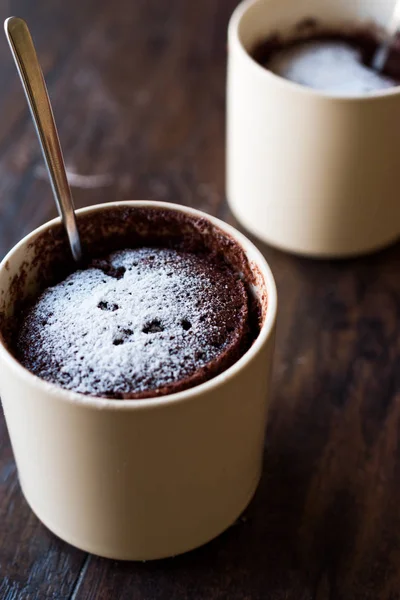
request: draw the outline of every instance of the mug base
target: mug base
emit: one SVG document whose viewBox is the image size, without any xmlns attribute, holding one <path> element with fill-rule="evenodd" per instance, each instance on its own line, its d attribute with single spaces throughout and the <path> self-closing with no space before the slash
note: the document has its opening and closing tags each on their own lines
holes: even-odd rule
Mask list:
<svg viewBox="0 0 400 600">
<path fill-rule="evenodd" d="M 344 260 L 366 256 L 374 254 L 393 246 L 400 241 L 400 232 L 384 241 L 370 246 L 359 247 L 349 250 L 316 249 L 304 248 L 289 244 L 279 242 L 267 235 L 259 228 L 254 226 L 239 214 L 228 199 L 229 208 L 237 221 L 247 232 L 258 240 L 280 251 L 300 257 L 321 260 Z"/>
<path fill-rule="evenodd" d="M 33 505 L 25 492 L 21 481 L 19 481 L 23 495 L 29 507 L 42 524 L 53 534 L 63 541 L 80 550 L 100 557 L 113 560 L 130 561 L 139 561 L 141 562 L 171 558 L 196 549 L 210 542 L 231 527 L 244 511 L 250 503 L 254 496 L 260 482 L 261 476 L 259 476 L 256 481 L 246 499 L 238 511 L 210 535 L 197 539 L 183 547 L 178 545 L 175 547 L 172 545 L 170 551 L 159 551 L 155 547 L 152 552 L 143 553 L 134 547 L 129 551 L 98 545 L 86 539 L 78 539 L 65 530 L 62 530 L 46 519 Z"/>
</svg>

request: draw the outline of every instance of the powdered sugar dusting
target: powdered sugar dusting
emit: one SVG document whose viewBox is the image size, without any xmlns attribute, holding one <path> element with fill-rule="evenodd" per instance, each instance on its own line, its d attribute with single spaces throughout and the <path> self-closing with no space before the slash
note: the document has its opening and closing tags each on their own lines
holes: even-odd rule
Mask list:
<svg viewBox="0 0 400 600">
<path fill-rule="evenodd" d="M 74 273 L 61 283 L 45 291 L 27 315 L 20 334 L 19 351 L 23 364 L 40 377 L 69 389 L 87 394 L 116 397 L 160 388 L 192 376 L 200 368 L 204 367 L 236 343 L 245 329 L 247 321 L 247 305 L 244 285 L 227 266 L 193 254 L 164 249 L 140 248 L 115 252 L 105 261 L 94 262 L 95 266 Z"/>
<path fill-rule="evenodd" d="M 362 64 L 360 51 L 343 42 L 323 41 L 308 41 L 277 53 L 268 64 L 268 68 L 277 75 L 296 83 L 318 90 L 327 92 L 333 95 L 339 95 L 352 96 L 366 94 L 374 91 L 387 89 L 396 86 L 395 82 L 389 78 L 380 75 L 371 69 Z"/>
</svg>

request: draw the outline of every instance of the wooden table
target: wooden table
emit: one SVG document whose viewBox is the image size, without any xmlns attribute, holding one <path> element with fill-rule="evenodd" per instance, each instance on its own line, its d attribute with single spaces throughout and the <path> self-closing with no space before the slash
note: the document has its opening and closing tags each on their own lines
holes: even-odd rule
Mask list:
<svg viewBox="0 0 400 600">
<path fill-rule="evenodd" d="M 271 408 L 267 434 L 264 475 L 258 492 L 244 516 L 222 536 L 205 547 L 178 558 L 146 564 L 115 562 L 90 556 L 63 543 L 47 531 L 32 514 L 22 497 L 4 419 L 0 418 L 0 600 L 95 600 L 393 600 L 400 597 L 400 448 L 398 435 L 400 414 L 400 245 L 372 257 L 344 262 L 319 262 L 291 257 L 260 244 L 274 272 L 281 302 Z M 78 207 L 111 200 L 151 198 L 191 205 L 234 223 L 224 199 L 224 129 L 226 25 L 237 0 L 36 0 L 14 0 L 11 12 L 26 18 L 30 24 L 49 85 Z M 36 140 L 10 54 L 2 36 L 0 46 L 0 257 L 30 230 L 56 215 Z M 0 5 L 0 16 L 6 17 L 4 4 Z"/>
</svg>

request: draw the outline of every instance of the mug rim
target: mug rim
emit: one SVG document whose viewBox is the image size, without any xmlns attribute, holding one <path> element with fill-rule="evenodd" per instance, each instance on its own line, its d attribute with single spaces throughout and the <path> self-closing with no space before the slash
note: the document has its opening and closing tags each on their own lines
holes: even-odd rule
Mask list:
<svg viewBox="0 0 400 600">
<path fill-rule="evenodd" d="M 123 400 L 87 395 L 66 389 L 56 384 L 45 381 L 25 368 L 11 353 L 0 338 L 0 360 L 28 385 L 34 387 L 37 391 L 51 394 L 63 401 L 87 407 L 103 409 L 124 410 L 157 408 L 190 400 L 221 386 L 233 378 L 254 359 L 273 333 L 277 312 L 277 293 L 276 284 L 271 270 L 266 260 L 258 248 L 244 235 L 235 228 L 219 219 L 202 211 L 173 203 L 147 200 L 127 200 L 93 205 L 76 210 L 77 215 L 88 214 L 115 207 L 130 207 L 135 206 L 160 208 L 174 212 L 183 212 L 189 215 L 207 219 L 214 225 L 235 239 L 245 252 L 246 256 L 257 264 L 264 278 L 267 296 L 267 307 L 264 321 L 257 337 L 250 348 L 232 365 L 226 370 L 209 380 L 186 390 L 152 398 Z M 22 238 L 6 255 L 0 263 L 0 273 L 5 270 L 7 263 L 16 252 L 27 245 L 43 232 L 61 223 L 61 218 L 57 217 L 43 224 Z"/>
<path fill-rule="evenodd" d="M 338 103 L 371 102 L 387 99 L 400 95 L 400 85 L 389 88 L 385 90 L 380 90 L 357 95 L 348 96 L 339 94 L 335 95 L 330 93 L 308 87 L 288 80 L 274 73 L 257 62 L 245 48 L 239 35 L 239 29 L 242 19 L 253 6 L 257 4 L 267 4 L 270 0 L 242 0 L 235 9 L 230 18 L 228 26 L 228 39 L 229 47 L 237 49 L 244 58 L 248 64 L 259 76 L 268 78 L 273 83 L 286 87 L 293 92 L 298 92 L 323 101 L 338 102 Z"/>
</svg>

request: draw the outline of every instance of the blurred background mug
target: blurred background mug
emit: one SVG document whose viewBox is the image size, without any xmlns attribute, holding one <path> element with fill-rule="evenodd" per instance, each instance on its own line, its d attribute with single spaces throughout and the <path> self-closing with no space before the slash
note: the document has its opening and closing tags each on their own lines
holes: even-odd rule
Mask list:
<svg viewBox="0 0 400 600">
<path fill-rule="evenodd" d="M 233 213 L 246 228 L 265 242 L 287 251 L 317 257 L 342 257 L 372 252 L 394 242 L 400 235 L 400 87 L 356 97 L 335 97 L 295 84 L 275 75 L 257 63 L 249 54 L 255 45 L 275 33 L 289 34 L 304 19 L 315 19 L 320 26 L 340 29 L 343 23 L 384 25 L 388 22 L 394 5 L 394 0 L 247 0 L 238 6 L 230 20 L 227 107 L 227 198 Z"/>
</svg>

